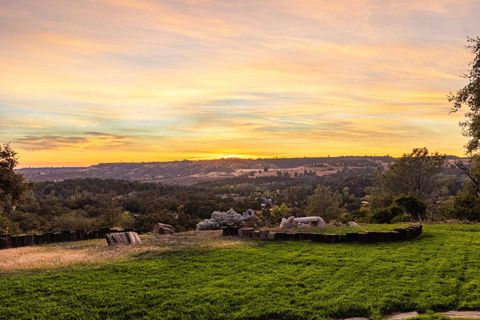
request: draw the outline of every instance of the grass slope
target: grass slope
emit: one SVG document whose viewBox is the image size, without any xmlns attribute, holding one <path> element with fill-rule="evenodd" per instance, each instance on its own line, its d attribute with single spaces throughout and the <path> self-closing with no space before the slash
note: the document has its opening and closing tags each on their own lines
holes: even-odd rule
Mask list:
<svg viewBox="0 0 480 320">
<path fill-rule="evenodd" d="M 127 261 L 70 267 L 54 270 L 21 271 L 0 274 L 0 319 L 138 319 L 145 318 L 168 319 L 308 319 L 339 318 L 353 316 L 372 316 L 378 318 L 391 312 L 416 310 L 420 312 L 454 309 L 480 309 L 480 303 L 480 232 L 480 226 L 474 225 L 426 225 L 423 239 L 404 243 L 369 244 L 328 244 L 301 242 L 246 242 L 236 247 L 215 249 L 191 249 L 164 253 L 144 252 Z"/>
</svg>

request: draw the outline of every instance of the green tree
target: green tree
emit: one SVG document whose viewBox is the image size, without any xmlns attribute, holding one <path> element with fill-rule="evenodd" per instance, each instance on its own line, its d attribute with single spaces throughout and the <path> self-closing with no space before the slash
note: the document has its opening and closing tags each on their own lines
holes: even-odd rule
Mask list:
<svg viewBox="0 0 480 320">
<path fill-rule="evenodd" d="M 470 181 L 476 195 L 480 198 L 480 159 L 478 153 L 480 149 L 480 37 L 468 38 L 470 45 L 466 46 L 471 50 L 474 55 L 473 61 L 470 64 L 471 67 L 464 77 L 469 81 L 465 86 L 456 92 L 449 95 L 449 101 L 453 104 L 452 108 L 452 112 L 457 112 L 464 107 L 466 109 L 465 114 L 466 121 L 459 123 L 463 130 L 463 134 L 470 139 L 465 146 L 466 151 L 470 158 L 468 162 L 460 161 L 456 163 L 457 167 L 465 174 Z"/>
<path fill-rule="evenodd" d="M 390 169 L 380 173 L 378 177 L 377 193 L 379 191 L 388 197 L 396 197 L 402 195 L 412 195 L 424 200 L 433 194 L 438 188 L 440 181 L 440 175 L 446 163 L 446 156 L 435 153 L 429 153 L 428 148 L 414 148 L 410 154 L 404 154 L 401 158 L 394 162 Z"/>
<path fill-rule="evenodd" d="M 0 205 L 1 203 L 8 214 L 13 211 L 17 202 L 21 199 L 26 190 L 26 184 L 23 178 L 23 176 L 15 171 L 18 161 L 17 153 L 11 148 L 9 144 L 0 145 Z"/>
<path fill-rule="evenodd" d="M 320 216 L 328 221 L 331 220 L 338 219 L 345 213 L 345 209 L 341 205 L 342 196 L 337 192 L 332 191 L 330 188 L 322 186 L 317 186 L 317 187 L 312 195 L 308 197 L 307 202 L 306 214 L 309 216 Z"/>
<path fill-rule="evenodd" d="M 480 37 L 468 38 L 468 42 L 472 44 L 466 47 L 471 50 L 474 55 L 474 59 L 470 64 L 471 67 L 465 76 L 469 82 L 465 86 L 456 92 L 450 94 L 449 100 L 452 104 L 453 102 L 452 111 L 457 113 L 463 106 L 467 109 L 465 113 L 466 120 L 460 123 L 463 129 L 463 134 L 470 139 L 465 147 L 468 154 L 473 154 L 479 151 L 480 147 Z"/>
</svg>

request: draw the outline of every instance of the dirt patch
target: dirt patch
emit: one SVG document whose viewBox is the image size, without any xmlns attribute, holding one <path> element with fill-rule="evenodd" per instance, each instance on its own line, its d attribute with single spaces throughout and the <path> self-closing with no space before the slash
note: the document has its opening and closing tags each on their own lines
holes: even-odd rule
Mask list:
<svg viewBox="0 0 480 320">
<path fill-rule="evenodd" d="M 102 239 L 54 244 L 42 246 L 37 246 L 0 250 L 0 272 L 11 272 L 20 270 L 57 268 L 77 264 L 83 264 L 96 263 L 108 261 L 117 261 L 146 252 L 157 253 L 187 249 L 196 249 L 225 248 L 240 245 L 242 241 L 234 237 L 222 237 L 222 231 L 192 231 L 170 235 L 164 235 L 160 236 L 148 235 L 140 235 L 144 244 L 132 246 L 116 246 L 108 247 L 106 241 Z"/>
<path fill-rule="evenodd" d="M 411 311 L 413 312 L 399 313 L 393 314 L 387 317 L 386 319 L 389 320 L 404 320 L 417 317 L 419 316 L 419 313 L 415 311 Z"/>
<path fill-rule="evenodd" d="M 439 313 L 442 315 L 450 318 L 459 319 L 480 319 L 480 311 L 448 311 L 450 312 Z"/>
</svg>

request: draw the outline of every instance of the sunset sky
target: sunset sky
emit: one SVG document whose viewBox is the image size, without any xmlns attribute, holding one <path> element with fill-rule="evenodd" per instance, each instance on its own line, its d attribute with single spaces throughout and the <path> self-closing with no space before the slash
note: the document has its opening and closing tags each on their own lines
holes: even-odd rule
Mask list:
<svg viewBox="0 0 480 320">
<path fill-rule="evenodd" d="M 480 1 L 384 1 L 321 1 L 317 0 L 253 1 L 199 0 L 169 1 L 125 0 L 55 1 L 0 0 L 0 143 L 10 142 L 20 156 L 21 166 L 51 166 L 84 165 L 106 162 L 217 158 L 222 156 L 263 157 L 386 154 L 398 156 L 414 147 L 426 146 L 433 151 L 462 156 L 465 140 L 458 126 L 463 114 L 449 114 L 448 93 L 462 87 L 466 81 L 460 76 L 467 71 L 472 55 L 465 47 L 467 36 L 480 36 Z"/>
</svg>

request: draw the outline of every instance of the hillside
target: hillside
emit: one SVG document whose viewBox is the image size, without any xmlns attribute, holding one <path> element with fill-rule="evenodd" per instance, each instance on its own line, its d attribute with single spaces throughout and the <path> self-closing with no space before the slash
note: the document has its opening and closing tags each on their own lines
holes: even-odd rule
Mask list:
<svg viewBox="0 0 480 320">
<path fill-rule="evenodd" d="M 18 170 L 30 181 L 36 182 L 45 181 L 59 181 L 67 179 L 84 178 L 119 179 L 148 182 L 160 182 L 170 184 L 190 184 L 224 178 L 229 178 L 241 176 L 258 177 L 281 175 L 299 175 L 308 174 L 322 176 L 336 173 L 340 170 L 352 168 L 372 168 L 389 165 L 394 159 L 390 157 L 350 157 L 288 158 L 260 159 L 220 159 L 216 160 L 155 162 L 121 163 L 103 163 L 86 167 L 78 167 L 26 168 Z"/>
</svg>

